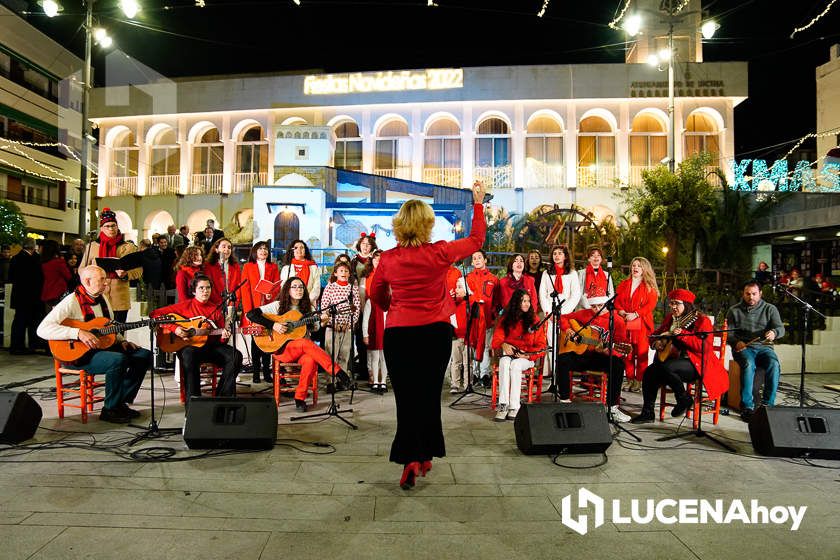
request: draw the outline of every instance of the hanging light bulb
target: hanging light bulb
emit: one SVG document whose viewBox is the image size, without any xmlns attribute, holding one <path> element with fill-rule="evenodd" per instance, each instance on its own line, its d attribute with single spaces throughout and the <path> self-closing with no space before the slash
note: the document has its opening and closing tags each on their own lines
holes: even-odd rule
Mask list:
<svg viewBox="0 0 840 560">
<path fill-rule="evenodd" d="M 133 19 L 136 15 L 140 8 L 139 3 L 135 0 L 120 0 L 120 7 L 123 12 L 129 19 Z"/>
<path fill-rule="evenodd" d="M 642 19 L 640 15 L 635 14 L 628 17 L 625 21 L 623 25 L 624 30 L 632 37 L 636 36 L 640 32 L 642 23 Z"/>
<path fill-rule="evenodd" d="M 647 58 L 647 62 L 650 66 L 657 67 L 659 64 L 659 57 L 655 54 L 649 54 Z"/>
<path fill-rule="evenodd" d="M 42 8 L 46 16 L 51 18 L 56 16 L 62 8 L 55 0 L 43 0 L 38 3 Z"/>
<path fill-rule="evenodd" d="M 702 35 L 705 39 L 711 39 L 720 27 L 720 26 L 715 20 L 710 20 L 703 23 L 701 27 L 701 31 Z"/>
</svg>

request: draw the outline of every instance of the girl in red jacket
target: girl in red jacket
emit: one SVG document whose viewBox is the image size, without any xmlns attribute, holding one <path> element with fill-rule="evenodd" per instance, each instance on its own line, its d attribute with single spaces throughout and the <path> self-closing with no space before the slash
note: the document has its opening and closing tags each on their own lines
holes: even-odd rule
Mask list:
<svg viewBox="0 0 840 560">
<path fill-rule="evenodd" d="M 618 285 L 615 302 L 616 314 L 625 320 L 629 342 L 634 350 L 625 357 L 625 373 L 629 383 L 629 391 L 640 392 L 643 376 L 649 360 L 649 344 L 648 337 L 654 328 L 653 311 L 658 301 L 659 293 L 655 275 L 650 263 L 645 257 L 636 257 L 630 263 L 630 276 Z"/>
<path fill-rule="evenodd" d="M 239 264 L 233 255 L 231 240 L 223 237 L 219 239 L 213 244 L 205 261 L 205 270 L 213 285 L 210 302 L 217 305 L 221 303 L 222 297 L 238 287 L 241 281 L 241 270 Z M 236 300 L 240 301 L 247 286 L 243 286 L 236 294 Z M 232 305 L 230 299 L 227 305 Z"/>
<path fill-rule="evenodd" d="M 387 368 L 384 357 L 383 342 L 386 314 L 383 309 L 368 297 L 364 304 L 363 317 L 361 324 L 361 332 L 366 350 L 367 365 L 370 376 L 371 389 L 376 392 L 383 393 L 387 391 L 386 379 L 387 375 Z M 375 272 L 381 258 L 382 250 L 376 249 L 371 254 L 364 268 L 363 279 L 366 294 L 369 294 Z"/>
<path fill-rule="evenodd" d="M 515 290 L 495 330 L 492 341 L 493 350 L 501 352 L 498 367 L 498 401 L 495 421 L 513 420 L 519 411 L 522 372 L 534 366 L 534 361 L 540 353 L 544 351 L 546 344 L 545 328 L 540 328 L 533 332 L 528 332 L 538 321 L 532 302 L 531 296 L 526 290 Z"/>
<path fill-rule="evenodd" d="M 190 290 L 191 281 L 198 272 L 204 274 L 203 253 L 201 248 L 197 246 L 190 246 L 185 249 L 175 267 L 176 271 L 176 278 L 177 302 L 182 302 L 192 298 L 193 296 Z"/>
<path fill-rule="evenodd" d="M 248 281 L 241 291 L 242 297 L 243 310 L 246 314 L 252 309 L 270 303 L 268 296 L 255 290 L 261 279 L 274 283 L 279 282 L 279 269 L 272 263 L 268 243 L 264 241 L 259 241 L 253 245 L 248 260 L 243 269 L 242 274 Z M 272 383 L 273 379 L 271 371 L 271 354 L 264 353 L 252 340 L 251 347 L 251 353 L 253 373 L 253 384 L 260 383 L 260 372 L 262 371 L 265 382 Z"/>
</svg>

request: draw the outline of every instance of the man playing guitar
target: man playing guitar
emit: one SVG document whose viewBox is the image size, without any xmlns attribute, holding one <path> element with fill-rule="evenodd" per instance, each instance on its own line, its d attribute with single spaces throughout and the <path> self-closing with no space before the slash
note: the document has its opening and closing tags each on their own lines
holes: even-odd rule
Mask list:
<svg viewBox="0 0 840 560">
<path fill-rule="evenodd" d="M 631 419 L 618 408 L 625 368 L 623 359 L 614 348 L 611 356 L 606 349 L 609 341 L 603 340 L 593 347 L 579 354 L 571 350 L 560 353 L 557 359 L 557 386 L 561 402 L 570 402 L 570 372 L 595 370 L 610 373 L 610 361 L 612 366 L 607 386 L 607 402 L 615 421 L 625 422 Z M 588 299 L 589 308 L 579 310 L 573 313 L 561 315 L 561 328 L 564 333 L 564 344 L 568 345 L 569 341 L 574 342 L 579 335 L 573 327 L 572 321 L 582 326 L 592 319 L 590 325 L 596 327 L 608 337 L 609 329 L 609 314 L 605 306 L 608 299 L 605 295 L 591 295 Z M 616 346 L 628 342 L 624 320 L 615 313 L 614 318 L 614 341 Z"/>
<path fill-rule="evenodd" d="M 210 302 L 212 287 L 210 277 L 198 272 L 190 282 L 189 291 L 193 297 L 175 304 L 157 309 L 150 316 L 155 317 L 171 314 L 176 314 L 188 318 L 204 317 L 198 329 L 190 329 L 185 324 L 173 323 L 162 325 L 164 336 L 175 336 L 188 343 L 192 340 L 200 341 L 206 336 L 206 341 L 200 346 L 188 344 L 177 352 L 181 364 L 188 397 L 200 397 L 200 367 L 202 363 L 210 362 L 223 367 L 223 372 L 217 388 L 217 396 L 235 396 L 236 376 L 242 367 L 242 353 L 224 342 L 231 336 L 225 325 L 223 315 L 219 306 Z"/>
<path fill-rule="evenodd" d="M 102 268 L 92 265 L 79 270 L 81 285 L 72 293 L 64 297 L 41 322 L 37 331 L 38 336 L 45 340 L 77 340 L 92 350 L 72 364 L 83 369 L 89 374 L 106 374 L 106 386 L 104 406 L 100 414 L 100 420 L 113 423 L 127 423 L 141 413 L 128 407 L 135 399 L 152 359 L 151 352 L 125 340 L 121 335 L 117 335 L 115 344 L 108 348 L 99 348 L 99 339 L 91 332 L 75 327 L 62 325 L 65 320 L 89 321 L 97 317 L 111 318 L 111 305 L 103 292 L 106 285 L 106 273 Z"/>
</svg>

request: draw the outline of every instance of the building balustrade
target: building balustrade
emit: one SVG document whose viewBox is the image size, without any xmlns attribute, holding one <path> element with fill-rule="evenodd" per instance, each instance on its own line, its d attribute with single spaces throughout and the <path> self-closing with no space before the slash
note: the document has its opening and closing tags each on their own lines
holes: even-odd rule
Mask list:
<svg viewBox="0 0 840 560">
<path fill-rule="evenodd" d="M 512 166 L 508 165 L 491 167 L 476 166 L 474 169 L 474 179 L 483 183 L 488 189 L 497 188 L 510 188 L 513 186 L 512 181 Z"/>
<path fill-rule="evenodd" d="M 423 169 L 423 182 L 438 185 L 457 188 L 461 187 L 462 183 L 462 171 L 460 167 L 456 168 L 430 168 L 428 167 Z"/>
<path fill-rule="evenodd" d="M 525 188 L 561 188 L 565 185 L 564 166 L 555 164 L 547 164 L 543 162 L 534 161 L 530 161 L 526 164 L 525 175 Z"/>
<path fill-rule="evenodd" d="M 179 189 L 180 175 L 153 175 L 148 178 L 148 184 L 147 195 L 175 195 L 179 193 Z"/>
<path fill-rule="evenodd" d="M 191 178 L 189 194 L 222 194 L 223 173 L 215 173 L 213 174 L 193 174 Z"/>
<path fill-rule="evenodd" d="M 125 177 L 110 177 L 108 180 L 108 186 L 107 190 L 108 196 L 133 196 L 137 194 L 137 176 L 127 176 Z"/>
<path fill-rule="evenodd" d="M 244 172 L 242 173 L 235 173 L 232 189 L 233 193 L 251 192 L 254 185 L 267 185 L 267 172 Z"/>
<path fill-rule="evenodd" d="M 614 165 L 594 165 L 578 166 L 577 171 L 577 188 L 615 188 L 617 185 L 616 181 L 617 177 L 616 169 Z"/>
</svg>

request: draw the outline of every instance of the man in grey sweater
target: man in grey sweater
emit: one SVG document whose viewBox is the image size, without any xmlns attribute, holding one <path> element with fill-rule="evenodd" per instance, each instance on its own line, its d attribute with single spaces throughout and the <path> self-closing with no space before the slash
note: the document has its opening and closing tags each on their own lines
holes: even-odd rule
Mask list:
<svg viewBox="0 0 840 560">
<path fill-rule="evenodd" d="M 753 396 L 753 382 L 756 365 L 764 368 L 766 372 L 762 397 L 762 406 L 774 406 L 780 373 L 780 364 L 777 356 L 770 343 L 784 336 L 785 330 L 778 309 L 773 305 L 762 300 L 760 285 L 754 279 L 743 284 L 742 301 L 728 309 L 726 319 L 729 327 L 737 330 L 729 336 L 728 342 L 732 348 L 733 357 L 741 368 L 741 416 L 746 422 L 752 417 L 755 407 Z"/>
</svg>

